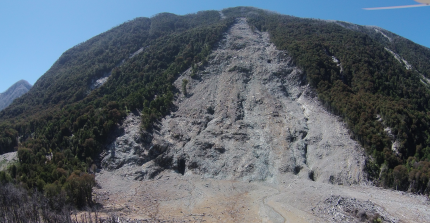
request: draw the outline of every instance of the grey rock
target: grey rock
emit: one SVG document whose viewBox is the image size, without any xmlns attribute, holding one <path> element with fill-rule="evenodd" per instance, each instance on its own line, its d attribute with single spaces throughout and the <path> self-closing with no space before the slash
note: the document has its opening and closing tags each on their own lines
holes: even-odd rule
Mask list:
<svg viewBox="0 0 430 223">
<path fill-rule="evenodd" d="M 321 202 L 315 207 L 312 210 L 314 214 L 331 220 L 331 222 L 375 222 L 379 220 L 379 222 L 391 222 L 389 223 L 399 222 L 399 219 L 393 217 L 381 207 L 369 200 L 365 201 L 359 200 L 355 198 L 345 197 L 333 195 Z"/>
<path fill-rule="evenodd" d="M 32 86 L 28 82 L 24 80 L 20 80 L 7 89 L 6 91 L 0 94 L 0 111 L 4 109 L 10 105 L 16 98 L 18 98 L 29 91 L 30 90 Z"/>
<path fill-rule="evenodd" d="M 218 46 L 208 58 L 208 64 L 204 66 L 200 64 L 196 78 L 191 78 L 191 69 L 184 72 L 173 84 L 180 90 L 183 78 L 188 80 L 187 95 L 177 94 L 174 105 L 177 109 L 170 115 L 162 119 L 151 134 L 146 132 L 143 140 L 138 115 L 130 114 L 119 129 L 123 129 L 124 133 L 120 135 L 107 147 L 111 155 L 106 155 L 101 163 L 109 169 L 121 168 L 125 164 L 136 166 L 133 170 L 136 179 L 150 179 L 167 170 L 186 175 L 195 174 L 210 178 L 250 181 L 264 181 L 277 183 L 280 175 L 285 175 L 334 184 L 358 184 L 364 182 L 366 178 L 363 168 L 365 160 L 364 151 L 357 142 L 351 139 L 345 126 L 340 119 L 326 111 L 317 100 L 316 95 L 305 83 L 306 78 L 303 72 L 295 65 L 287 52 L 278 50 L 269 41 L 268 33 L 252 31 L 244 19 L 238 19 L 226 34 Z"/>
<path fill-rule="evenodd" d="M 126 164 L 141 165 L 145 162 L 149 160 L 149 149 L 145 150 L 144 143 L 150 141 L 149 137 L 146 132 L 142 132 L 140 125 L 141 121 L 139 116 L 132 114 L 130 114 L 116 130 L 113 136 L 114 140 L 106 146 L 106 151 L 102 155 L 102 159 L 101 163 L 102 167 L 111 170 L 120 168 Z"/>
</svg>

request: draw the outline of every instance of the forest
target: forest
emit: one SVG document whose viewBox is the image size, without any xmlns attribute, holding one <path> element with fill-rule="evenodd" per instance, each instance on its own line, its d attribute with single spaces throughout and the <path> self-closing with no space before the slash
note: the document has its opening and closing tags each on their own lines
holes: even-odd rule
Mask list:
<svg viewBox="0 0 430 223">
<path fill-rule="evenodd" d="M 178 75 L 196 63 L 203 62 L 229 26 L 233 23 L 234 19 L 220 20 L 219 11 L 207 11 L 183 16 L 166 13 L 159 14 L 151 18 L 138 18 L 114 28 L 68 50 L 56 61 L 49 71 L 38 80 L 30 92 L 17 100 L 9 107 L 0 113 L 0 133 L 1 153 L 18 150 L 19 163 L 9 166 L 7 171 L 0 172 L 0 182 L 4 184 L 10 182 L 14 183 L 27 190 L 41 192 L 46 198 L 54 198 L 63 195 L 64 201 L 78 208 L 83 208 L 92 204 L 92 188 L 95 184 L 94 174 L 97 167 L 95 162 L 111 132 L 130 110 L 140 110 L 143 123 L 142 128 L 150 129 L 153 122 L 169 112 L 174 95 L 180 92 L 171 85 Z M 109 79 L 102 87 L 92 90 L 91 83 L 111 72 Z M 143 49 L 142 53 L 132 56 L 138 49 Z"/>
<path fill-rule="evenodd" d="M 305 71 L 307 81 L 317 92 L 319 98 L 330 112 L 339 116 L 345 121 L 349 128 L 353 137 L 364 146 L 369 157 L 367 161 L 366 168 L 372 181 L 381 186 L 428 194 L 430 190 L 429 178 L 430 174 L 430 131 L 429 127 L 430 119 L 430 93 L 428 85 L 421 83 L 421 75 L 428 77 L 430 71 L 428 62 L 430 58 L 430 50 L 389 32 L 395 41 L 386 41 L 382 35 L 375 32 L 373 27 L 364 27 L 341 22 L 337 23 L 314 19 L 305 19 L 273 13 L 261 10 L 240 7 L 224 10 L 226 15 L 239 15 L 246 16 L 255 29 L 269 32 L 274 43 L 279 49 L 287 51 L 292 57 L 297 65 Z M 387 51 L 385 47 L 394 49 L 400 54 L 413 66 L 414 70 L 408 70 Z M 387 133 L 388 128 L 393 135 L 398 145 L 397 151 L 393 151 L 392 146 L 393 142 Z M 333 56 L 341 62 L 342 69 L 333 62 Z"/>
<path fill-rule="evenodd" d="M 98 156 L 113 130 L 130 111 L 141 110 L 142 128 L 150 131 L 153 123 L 169 113 L 174 99 L 181 90 L 173 88 L 173 83 L 181 72 L 200 63 L 205 64 L 208 55 L 237 17 L 246 17 L 253 29 L 269 32 L 272 41 L 279 49 L 287 51 L 297 65 L 303 69 L 307 82 L 314 88 L 327 110 L 341 117 L 349 127 L 352 136 L 362 144 L 369 156 L 366 166 L 370 179 L 380 186 L 428 194 L 430 190 L 429 178 L 430 174 L 430 88 L 421 82 L 421 76 L 430 77 L 430 50 L 390 33 L 394 41 L 388 41 L 367 27 L 350 28 L 345 24 L 313 19 L 304 19 L 251 8 L 238 7 L 222 10 L 227 18 L 221 19 L 218 11 L 208 11 L 182 16 L 166 13 L 159 14 L 150 18 L 138 18 L 125 23 L 67 50 L 35 84 L 31 90 L 0 113 L 0 154 L 12 151 L 18 151 L 19 162 L 0 172 L 0 184 L 12 183 L 34 194 L 49 199 L 46 203 L 54 213 L 60 214 L 65 210 L 55 209 L 57 199 L 81 209 L 92 204 L 92 187 L 96 185 L 94 178 Z M 398 53 L 412 65 L 414 69 L 408 70 L 387 51 L 386 47 Z M 107 83 L 99 88 L 91 89 L 92 83 L 110 73 Z M 342 68 L 333 62 L 333 56 L 340 61 Z M 397 146 L 393 152 L 393 139 Z M 388 129 L 392 134 L 394 139 L 387 134 Z"/>
</svg>

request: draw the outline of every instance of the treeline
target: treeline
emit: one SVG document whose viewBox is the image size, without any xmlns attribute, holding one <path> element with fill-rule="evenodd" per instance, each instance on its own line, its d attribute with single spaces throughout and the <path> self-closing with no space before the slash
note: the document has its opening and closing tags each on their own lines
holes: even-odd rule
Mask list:
<svg viewBox="0 0 430 223">
<path fill-rule="evenodd" d="M 429 179 L 430 175 L 430 131 L 429 127 L 430 119 L 430 93 L 428 88 L 420 82 L 420 76 L 418 72 L 425 74 L 429 74 L 428 62 L 430 58 L 429 50 L 403 40 L 401 44 L 393 43 L 394 50 L 400 49 L 401 54 L 409 60 L 416 50 L 420 57 L 410 61 L 418 71 L 413 70 L 409 71 L 384 49 L 384 43 L 372 37 L 365 33 L 343 27 L 335 23 L 312 19 L 304 19 L 272 13 L 260 10 L 239 7 L 225 10 L 223 14 L 230 15 L 240 14 L 247 17 L 250 24 L 259 30 L 269 32 L 272 40 L 279 49 L 288 51 L 298 65 L 304 69 L 307 80 L 316 90 L 320 99 L 329 111 L 343 117 L 353 135 L 364 147 L 371 158 L 367 163 L 367 169 L 372 179 L 383 186 L 423 193 L 430 193 Z M 392 142 L 387 133 L 389 127 L 398 143 L 397 151 L 392 151 Z M 333 61 L 332 56 L 336 57 L 341 63 L 343 70 Z"/>
<path fill-rule="evenodd" d="M 0 154 L 7 153 L 5 152 L 10 152 L 17 148 L 18 144 L 18 132 L 14 129 L 9 126 L 4 124 L 0 124 Z"/>
<path fill-rule="evenodd" d="M 54 197 L 49 198 L 36 190 L 27 190 L 19 186 L 11 184 L 4 184 L 0 183 L 0 222 L 24 222 L 35 223 L 39 222 L 58 223 L 99 223 L 116 223 L 123 222 L 124 219 L 111 212 L 108 217 L 101 217 L 98 209 L 101 207 L 95 206 L 91 208 L 87 207 L 84 211 L 79 212 L 72 206 L 66 203 L 66 198 L 64 194 L 60 194 Z M 154 219 L 154 222 L 158 220 L 160 219 Z"/>
<path fill-rule="evenodd" d="M 430 77 L 430 63 L 428 63 L 428 58 L 430 58 L 430 49 L 426 47 L 421 46 L 409 40 L 388 31 L 380 28 L 369 26 L 361 26 L 349 23 L 337 21 L 336 23 L 340 25 L 349 29 L 357 30 L 370 36 L 371 38 L 397 53 L 410 64 L 420 73 L 427 77 Z M 379 30 L 378 33 L 375 29 Z"/>
<path fill-rule="evenodd" d="M 173 82 L 180 73 L 197 63 L 205 61 L 213 46 L 232 23 L 234 19 L 221 20 L 218 11 L 209 11 L 182 16 L 165 13 L 149 18 L 139 18 L 119 26 L 72 48 L 64 53 L 46 74 L 39 79 L 29 93 L 17 100 L 7 109 L 0 112 L 0 141 L 2 151 L 10 151 L 18 147 L 19 163 L 13 165 L 6 171 L 0 173 L 0 181 L 16 183 L 29 190 L 36 189 L 48 198 L 64 194 L 66 202 L 81 208 L 92 204 L 92 187 L 94 183 L 95 160 L 101 152 L 102 145 L 106 143 L 109 134 L 128 112 L 138 109 L 142 113 L 143 128 L 151 129 L 152 123 L 169 112 L 177 90 L 173 86 Z M 111 71 L 109 79 L 103 86 L 92 91 L 90 87 L 93 82 Z M 143 52 L 132 57 L 131 54 L 142 48 Z"/>
<path fill-rule="evenodd" d="M 65 196 L 60 194 L 56 197 L 49 200 L 39 192 L 35 191 L 30 192 L 24 188 L 10 184 L 4 184 L 0 183 L 0 222 L 40 222 L 41 220 L 45 222 L 58 222 L 71 223 L 72 221 L 70 213 L 72 207 L 65 205 Z"/>
</svg>

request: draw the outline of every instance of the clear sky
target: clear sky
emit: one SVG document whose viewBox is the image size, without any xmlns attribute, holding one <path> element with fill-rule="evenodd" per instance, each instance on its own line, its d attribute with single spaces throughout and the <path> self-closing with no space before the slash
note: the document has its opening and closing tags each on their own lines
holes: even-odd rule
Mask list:
<svg viewBox="0 0 430 223">
<path fill-rule="evenodd" d="M 161 12 L 169 12 L 182 15 L 203 10 L 220 10 L 224 8 L 239 6 L 251 6 L 278 12 L 284 14 L 307 18 L 316 18 L 330 20 L 339 20 L 364 25 L 375 25 L 381 27 L 411 40 L 426 47 L 430 47 L 430 7 L 374 11 L 366 11 L 361 9 L 367 7 L 374 7 L 416 4 L 413 0 L 258 0 L 114 0 L 75 0 L 71 1 L 61 0 L 26 0 L 12 1 L 2 0 L 0 4 L 0 93 L 4 91 L 14 83 L 22 79 L 27 80 L 30 84 L 34 84 L 40 76 L 44 74 L 64 51 L 86 40 L 126 21 L 139 17 L 150 17 Z"/>
</svg>

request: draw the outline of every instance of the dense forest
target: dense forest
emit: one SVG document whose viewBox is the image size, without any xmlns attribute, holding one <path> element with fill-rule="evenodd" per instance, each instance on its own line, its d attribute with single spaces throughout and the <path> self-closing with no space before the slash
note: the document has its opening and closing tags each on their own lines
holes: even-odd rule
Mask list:
<svg viewBox="0 0 430 223">
<path fill-rule="evenodd" d="M 172 84 L 178 75 L 196 63 L 203 62 L 229 26 L 233 23 L 234 19 L 220 20 L 219 11 L 207 11 L 183 16 L 166 13 L 159 14 L 151 18 L 141 18 L 125 23 L 68 50 L 57 60 L 48 72 L 39 79 L 29 93 L 18 99 L 9 107 L 0 113 L 0 153 L 17 150 L 19 162 L 0 174 L 0 182 L 16 182 L 24 188 L 36 190 L 51 198 L 66 193 L 66 200 L 79 208 L 90 205 L 92 200 L 92 188 L 95 184 L 93 173 L 96 167 L 93 162 L 98 156 L 109 134 L 130 110 L 140 109 L 142 115 L 143 127 L 149 129 L 154 121 L 169 113 L 174 95 L 178 92 Z M 98 89 L 91 89 L 92 82 L 110 73 L 108 81 Z"/>
<path fill-rule="evenodd" d="M 287 51 L 293 58 L 298 66 L 304 69 L 308 83 L 316 89 L 319 98 L 329 111 L 342 117 L 347 124 L 354 138 L 358 140 L 365 148 L 370 158 L 367 163 L 367 170 L 371 178 L 378 184 L 382 186 L 422 193 L 430 193 L 429 179 L 430 175 L 430 100 L 430 92 L 428 86 L 421 82 L 421 75 L 428 77 L 430 73 L 429 64 L 430 50 L 388 32 L 391 37 L 391 42 L 380 33 L 376 32 L 374 27 L 365 27 L 342 22 L 334 22 L 312 19 L 303 19 L 254 9 L 238 7 L 225 10 L 226 15 L 241 15 L 247 17 L 249 23 L 259 30 L 269 32 L 274 43 L 279 49 Z M 413 69 L 408 69 L 386 50 L 386 47 L 397 52 L 412 65 Z M 396 151 L 392 151 L 393 141 L 387 133 L 388 128 L 398 144 Z M 333 61 L 333 56 L 340 61 L 342 67 Z"/>
<path fill-rule="evenodd" d="M 17 150 L 19 162 L 0 173 L 0 183 L 12 182 L 26 189 L 42 192 L 47 198 L 62 199 L 80 208 L 91 204 L 95 168 L 94 163 L 109 135 L 130 110 L 141 110 L 142 128 L 150 130 L 153 122 L 169 113 L 174 97 L 180 92 L 171 85 L 179 74 L 198 63 L 205 64 L 206 58 L 227 29 L 234 23 L 236 17 L 246 17 L 252 28 L 269 32 L 271 39 L 279 49 L 286 50 L 303 70 L 309 84 L 316 90 L 319 98 L 329 111 L 343 118 L 350 130 L 353 137 L 364 146 L 369 156 L 366 168 L 372 180 L 382 186 L 422 193 L 429 193 L 430 161 L 430 92 L 428 86 L 422 83 L 421 77 L 430 77 L 430 50 L 388 32 L 391 41 L 371 28 L 344 23 L 292 17 L 252 8 L 239 7 L 222 10 L 228 18 L 222 20 L 218 11 L 208 11 L 182 16 L 166 13 L 159 14 L 151 18 L 138 18 L 118 26 L 66 51 L 36 83 L 29 92 L 0 113 L 0 153 Z M 412 65 L 413 69 L 407 69 L 384 48 L 388 48 L 400 55 Z M 99 88 L 92 87 L 95 81 L 109 75 L 107 82 Z M 333 61 L 333 56 L 340 61 L 341 66 Z M 393 147 L 394 140 L 397 146 Z"/>
</svg>

